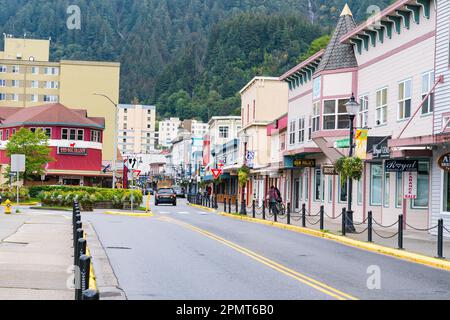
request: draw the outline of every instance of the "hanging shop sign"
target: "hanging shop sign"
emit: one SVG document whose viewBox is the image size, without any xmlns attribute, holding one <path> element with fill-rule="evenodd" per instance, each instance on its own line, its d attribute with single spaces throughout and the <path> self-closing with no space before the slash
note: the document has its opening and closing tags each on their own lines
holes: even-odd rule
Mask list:
<svg viewBox="0 0 450 320">
<path fill-rule="evenodd" d="M 297 168 L 304 168 L 309 167 L 313 168 L 316 167 L 316 160 L 314 159 L 294 159 L 293 162 L 293 166 Z"/>
<path fill-rule="evenodd" d="M 385 172 L 418 172 L 419 164 L 417 160 L 386 160 L 385 163 Z"/>
<path fill-rule="evenodd" d="M 442 155 L 438 160 L 438 164 L 441 169 L 446 171 L 450 171 L 450 153 L 449 153 Z"/>
<path fill-rule="evenodd" d="M 416 172 L 405 172 L 404 175 L 404 199 L 417 199 L 417 181 L 418 173 Z"/>
<path fill-rule="evenodd" d="M 367 141 L 367 153 L 371 153 L 373 159 L 388 159 L 390 156 L 390 149 L 388 146 L 388 141 L 391 137 L 390 136 L 382 137 L 372 137 L 368 136 Z"/>
<path fill-rule="evenodd" d="M 86 156 L 87 154 L 87 149 L 83 148 L 69 147 L 58 147 L 58 154 L 61 155 L 71 155 L 82 156 Z"/>
<path fill-rule="evenodd" d="M 337 172 L 335 167 L 333 166 L 323 166 L 322 169 L 323 174 L 326 175 L 333 175 L 337 176 L 338 174 L 338 172 Z"/>
</svg>

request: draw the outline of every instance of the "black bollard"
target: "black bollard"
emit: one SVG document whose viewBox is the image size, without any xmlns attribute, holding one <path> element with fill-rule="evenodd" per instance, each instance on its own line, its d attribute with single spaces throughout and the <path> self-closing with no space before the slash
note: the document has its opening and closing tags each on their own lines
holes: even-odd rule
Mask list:
<svg viewBox="0 0 450 320">
<path fill-rule="evenodd" d="M 252 202 L 252 217 L 255 218 L 256 218 L 256 202 L 254 199 Z"/>
<path fill-rule="evenodd" d="M 306 204 L 302 204 L 302 227 L 305 228 L 306 226 Z"/>
<path fill-rule="evenodd" d="M 238 202 L 237 198 L 235 201 L 235 206 L 236 210 L 235 213 L 239 213 Z"/>
<path fill-rule="evenodd" d="M 399 215 L 398 226 L 398 249 L 402 250 L 404 249 L 403 246 L 403 224 L 404 220 L 403 219 L 403 215 Z"/>
<path fill-rule="evenodd" d="M 278 222 L 278 213 L 276 209 L 274 212 L 274 222 Z"/>
<path fill-rule="evenodd" d="M 372 242 L 373 240 L 372 236 L 373 228 L 373 215 L 372 211 L 369 211 L 368 214 L 368 242 Z"/>
<path fill-rule="evenodd" d="M 443 219 L 439 219 L 438 222 L 438 245 L 437 254 L 437 258 L 442 259 L 444 259 L 443 250 L 443 237 L 444 227 L 444 223 Z"/>
<path fill-rule="evenodd" d="M 320 208 L 320 230 L 323 231 L 324 229 L 324 208 L 323 204 Z"/>
<path fill-rule="evenodd" d="M 93 301 L 96 300 L 100 300 L 100 295 L 98 291 L 94 290 L 84 290 L 82 294 L 82 300 L 89 300 Z"/>
<path fill-rule="evenodd" d="M 90 267 L 91 259 L 89 256 L 84 255 L 80 257 L 80 261 L 79 276 L 78 274 L 79 279 L 76 290 L 76 300 L 81 300 L 82 298 L 82 292 L 83 292 L 89 288 Z"/>
<path fill-rule="evenodd" d="M 86 250 L 87 244 L 86 240 L 83 238 L 79 239 L 78 238 L 76 250 L 75 252 L 74 263 L 75 266 L 79 266 L 79 259 L 81 256 L 86 254 Z"/>
<path fill-rule="evenodd" d="M 289 205 L 288 203 L 287 218 L 287 224 L 290 225 L 291 223 L 291 214 L 289 209 Z"/>
<path fill-rule="evenodd" d="M 343 208 L 342 211 L 342 235 L 345 236 L 346 234 L 346 212 L 347 214 L 346 208 Z"/>
<path fill-rule="evenodd" d="M 227 210 L 227 201 L 225 197 L 224 199 L 224 211 L 226 214 Z"/>
<path fill-rule="evenodd" d="M 266 203 L 264 199 L 263 203 L 262 212 L 263 216 L 263 220 L 267 219 L 266 218 Z"/>
</svg>

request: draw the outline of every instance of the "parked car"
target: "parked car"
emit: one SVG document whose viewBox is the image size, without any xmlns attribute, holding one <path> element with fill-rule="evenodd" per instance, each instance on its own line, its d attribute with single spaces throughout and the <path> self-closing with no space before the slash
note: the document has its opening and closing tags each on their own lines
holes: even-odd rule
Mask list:
<svg viewBox="0 0 450 320">
<path fill-rule="evenodd" d="M 186 196 L 185 189 L 181 187 L 177 186 L 173 187 L 173 188 L 175 192 L 177 197 L 182 198 L 186 198 Z"/>
<path fill-rule="evenodd" d="M 156 191 L 155 196 L 155 205 L 157 206 L 160 204 L 171 204 L 174 206 L 178 205 L 177 204 L 177 196 L 173 188 L 161 188 Z"/>
<path fill-rule="evenodd" d="M 146 195 L 154 195 L 154 189 L 152 188 L 147 188 L 143 190 L 143 194 Z"/>
</svg>

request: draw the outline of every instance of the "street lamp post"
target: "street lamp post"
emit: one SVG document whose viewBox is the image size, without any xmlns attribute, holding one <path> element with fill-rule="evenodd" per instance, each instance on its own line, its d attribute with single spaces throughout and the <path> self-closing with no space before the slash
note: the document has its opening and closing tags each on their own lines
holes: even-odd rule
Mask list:
<svg viewBox="0 0 450 320">
<path fill-rule="evenodd" d="M 114 105 L 115 109 L 114 114 L 115 118 L 114 141 L 113 159 L 112 163 L 113 167 L 113 174 L 112 189 L 116 189 L 116 181 L 117 163 L 117 158 L 118 128 L 118 113 L 117 115 L 118 108 L 118 104 L 114 102 L 111 98 L 104 94 L 94 93 L 94 95 L 99 96 L 101 96 L 107 99 Z"/>
<path fill-rule="evenodd" d="M 349 116 L 350 127 L 349 146 L 349 157 L 352 157 L 354 153 L 354 149 L 355 145 L 353 139 L 354 141 L 354 120 L 360 109 L 360 105 L 356 101 L 353 93 L 349 101 L 346 105 L 347 112 Z M 346 222 L 345 224 L 346 228 L 346 232 L 351 233 L 356 231 L 353 221 L 352 201 L 353 185 L 353 178 L 349 177 L 348 180 L 348 190 L 347 194 L 348 202 L 348 206 L 346 214 Z"/>
<path fill-rule="evenodd" d="M 246 131 L 244 129 L 244 131 L 241 137 L 242 137 L 242 141 L 244 145 L 244 149 L 243 164 L 244 167 L 247 166 L 247 149 L 249 137 Z M 243 215 L 247 215 L 246 205 L 245 192 L 246 186 L 242 186 L 241 195 L 241 214 Z"/>
</svg>

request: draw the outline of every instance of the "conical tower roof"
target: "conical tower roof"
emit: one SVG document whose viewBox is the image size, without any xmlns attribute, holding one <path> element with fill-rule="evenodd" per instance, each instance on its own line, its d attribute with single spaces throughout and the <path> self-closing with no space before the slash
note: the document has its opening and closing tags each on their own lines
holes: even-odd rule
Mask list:
<svg viewBox="0 0 450 320">
<path fill-rule="evenodd" d="M 338 21 L 337 26 L 331 39 L 326 49 L 321 62 L 315 73 L 327 70 L 333 70 L 356 67 L 358 66 L 352 45 L 347 43 L 341 43 L 340 40 L 343 36 L 353 30 L 356 26 L 352 13 L 348 5 L 346 4 L 342 12 Z"/>
</svg>

